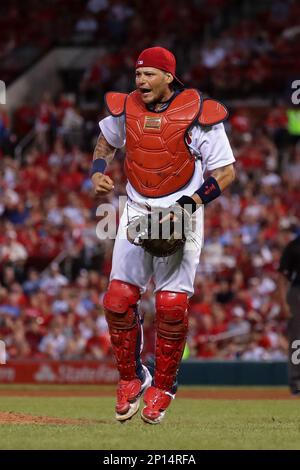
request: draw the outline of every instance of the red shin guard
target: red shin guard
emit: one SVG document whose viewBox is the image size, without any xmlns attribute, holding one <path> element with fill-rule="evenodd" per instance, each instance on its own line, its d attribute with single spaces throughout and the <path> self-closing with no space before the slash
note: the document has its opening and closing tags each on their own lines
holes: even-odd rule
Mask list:
<svg viewBox="0 0 300 470">
<path fill-rule="evenodd" d="M 156 349 L 155 353 L 156 357 L 155 373 L 154 378 L 155 387 L 165 390 L 171 391 L 176 380 L 176 376 L 182 356 L 185 344 L 188 327 L 188 320 L 187 313 L 188 301 L 187 294 L 164 291 L 160 291 L 156 297 L 156 316 L 157 330 Z"/>
<path fill-rule="evenodd" d="M 109 328 L 113 350 L 117 363 L 118 370 L 120 374 L 120 378 L 124 380 L 132 380 L 136 378 L 136 365 L 137 348 L 139 348 L 141 329 L 136 308 L 136 304 L 140 297 L 140 291 L 138 287 L 118 280 L 113 280 L 110 284 L 108 290 L 105 295 L 103 302 L 106 312 L 106 318 Z"/>
</svg>

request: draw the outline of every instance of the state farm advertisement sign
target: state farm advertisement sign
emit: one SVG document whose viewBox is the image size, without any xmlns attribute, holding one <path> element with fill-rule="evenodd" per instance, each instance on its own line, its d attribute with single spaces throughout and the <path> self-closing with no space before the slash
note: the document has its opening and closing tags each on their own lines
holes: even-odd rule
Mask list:
<svg viewBox="0 0 300 470">
<path fill-rule="evenodd" d="M 115 364 L 110 362 L 78 361 L 54 361 L 40 362 L 18 361 L 9 361 L 4 365 L 0 365 L 0 383 L 31 383 L 76 384 L 112 384 L 116 383 L 118 379 L 118 375 Z"/>
</svg>

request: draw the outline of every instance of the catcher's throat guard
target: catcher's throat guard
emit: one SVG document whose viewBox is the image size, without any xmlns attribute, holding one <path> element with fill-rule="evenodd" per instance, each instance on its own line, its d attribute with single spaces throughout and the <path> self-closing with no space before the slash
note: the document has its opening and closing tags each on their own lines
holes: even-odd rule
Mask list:
<svg viewBox="0 0 300 470">
<path fill-rule="evenodd" d="M 139 246 L 153 256 L 158 257 L 166 257 L 175 253 L 183 247 L 191 229 L 191 217 L 188 211 L 176 204 L 166 209 L 154 209 L 148 213 L 143 215 L 134 217 L 128 224 L 127 229 L 127 239 L 133 244 Z"/>
</svg>

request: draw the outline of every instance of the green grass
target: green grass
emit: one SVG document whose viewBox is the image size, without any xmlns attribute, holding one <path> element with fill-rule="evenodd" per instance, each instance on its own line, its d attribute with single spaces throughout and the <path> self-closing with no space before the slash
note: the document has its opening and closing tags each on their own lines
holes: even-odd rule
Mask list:
<svg viewBox="0 0 300 470">
<path fill-rule="evenodd" d="M 142 449 L 150 450 L 223 449 L 300 449 L 300 403 L 297 399 L 293 400 L 191 400 L 178 398 L 171 404 L 161 425 L 153 426 L 144 424 L 138 415 L 122 425 L 114 420 L 114 399 L 110 397 L 59 398 L 42 397 L 6 397 L 0 397 L 0 411 L 9 411 L 64 418 L 80 418 L 101 420 L 96 424 L 68 425 L 16 425 L 6 424 L 0 426 L 0 449 L 99 449 L 104 450 L 127 449 L 131 450 Z"/>
</svg>

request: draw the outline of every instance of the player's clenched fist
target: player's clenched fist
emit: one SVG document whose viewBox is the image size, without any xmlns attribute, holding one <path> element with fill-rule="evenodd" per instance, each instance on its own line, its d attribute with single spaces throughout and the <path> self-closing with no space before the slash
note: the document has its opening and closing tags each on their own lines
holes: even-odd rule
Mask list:
<svg viewBox="0 0 300 470">
<path fill-rule="evenodd" d="M 109 193 L 114 187 L 114 184 L 111 178 L 107 175 L 100 173 L 96 173 L 91 177 L 94 188 L 96 195 L 105 194 Z"/>
</svg>

